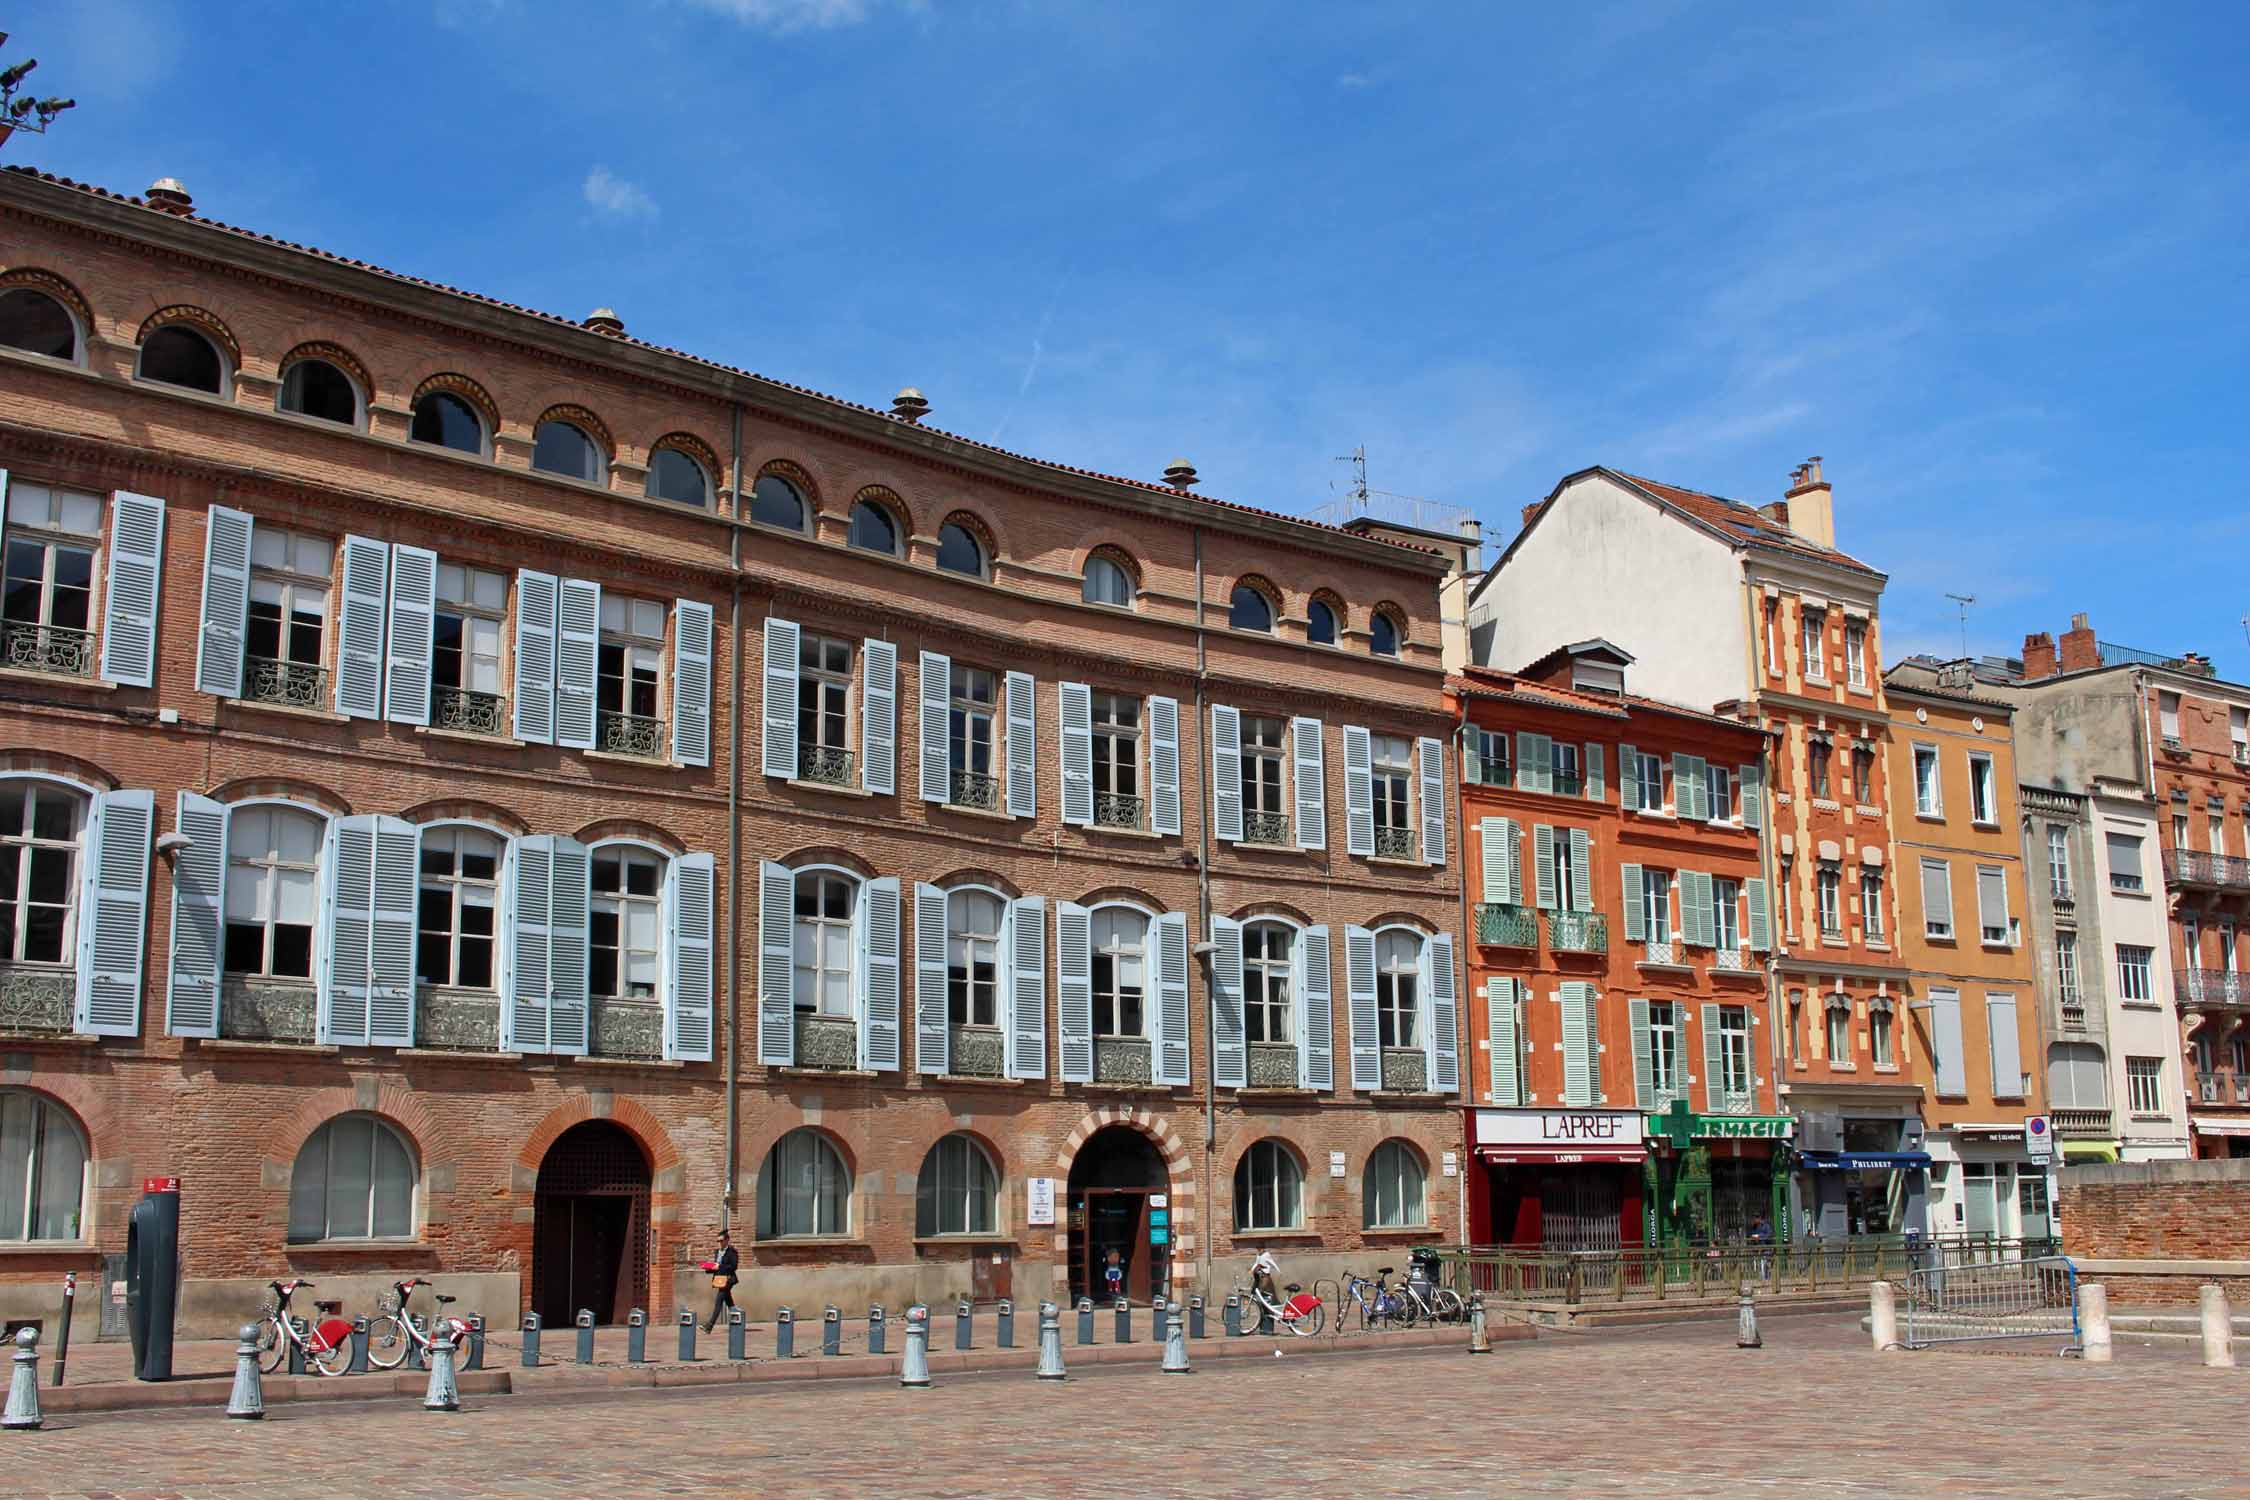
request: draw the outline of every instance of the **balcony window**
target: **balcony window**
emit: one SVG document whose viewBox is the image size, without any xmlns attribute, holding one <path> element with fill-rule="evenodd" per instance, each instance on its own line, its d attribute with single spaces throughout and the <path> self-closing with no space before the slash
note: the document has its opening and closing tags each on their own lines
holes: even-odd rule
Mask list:
<svg viewBox="0 0 2250 1500">
<path fill-rule="evenodd" d="M 1643 868 L 1641 889 L 1636 896 L 1642 902 L 1644 934 L 1648 943 L 1654 945 L 1669 945 L 1672 936 L 1671 915 L 1672 873 L 1667 870 Z M 1636 893 L 1627 893 L 1629 899 L 1633 899 Z"/>
<path fill-rule="evenodd" d="M 1469 732 L 1469 748 L 1468 779 L 1477 784 L 1492 786 L 1509 786 L 1512 781 L 1511 771 L 1512 739 L 1508 733 L 1472 728 Z"/>
<path fill-rule="evenodd" d="M 1286 721 L 1278 717 L 1245 716 L 1241 720 L 1241 778 L 1245 842 L 1270 845 L 1286 843 L 1290 833 L 1290 810 L 1284 799 L 1284 778 Z"/>
<path fill-rule="evenodd" d="M 985 891 L 967 890 L 952 892 L 947 898 L 948 990 L 949 1020 L 955 1026 L 993 1027 L 999 1024 L 998 998 L 999 948 L 1003 911 L 1001 900 Z"/>
<path fill-rule="evenodd" d="M 2136 893 L 2146 889 L 2142 865 L 2142 839 L 2134 835 L 2110 832 L 2104 836 L 2110 867 L 2110 885 L 2113 890 Z"/>
<path fill-rule="evenodd" d="M 1091 741 L 1096 827 L 1139 829 L 1145 823 L 1146 803 L 1140 784 L 1143 700 L 1136 696 L 1099 692 L 1090 694 L 1092 735 Z"/>
<path fill-rule="evenodd" d="M 1644 753 L 1635 757 L 1630 767 L 1635 808 L 1649 812 L 1662 812 L 1664 808 L 1664 760 L 1659 756 Z"/>
<path fill-rule="evenodd" d="M 1997 826 L 1998 815 L 1994 767 L 1993 759 L 1989 755 L 1973 754 L 1969 757 L 1970 787 L 1972 820 L 1979 825 Z"/>
<path fill-rule="evenodd" d="M 1295 930 L 1280 922 L 1251 923 L 1243 929 L 1245 1028 L 1247 1042 L 1279 1044 L 1294 1042 L 1293 961 Z"/>
<path fill-rule="evenodd" d="M 2070 902 L 2073 898 L 2073 882 L 2068 827 L 2058 824 L 2049 824 L 2046 829 L 2051 895 L 2056 902 Z"/>
<path fill-rule="evenodd" d="M 996 676 L 992 671 L 954 664 L 950 673 L 949 756 L 952 783 L 948 799 L 951 805 L 996 811 L 1000 803 L 1000 783 L 994 771 Z"/>
<path fill-rule="evenodd" d="M 1576 796 L 1581 794 L 1583 787 L 1580 769 L 1580 747 L 1577 743 L 1549 738 L 1549 752 L 1550 786 L 1555 795 Z"/>
<path fill-rule="evenodd" d="M 2058 932 L 2055 945 L 2056 989 L 2058 1004 L 2066 1010 L 2075 1009 L 2081 1005 L 2078 966 L 2077 938 L 2075 933 Z"/>
<path fill-rule="evenodd" d="M 1148 920 L 1144 914 L 1129 908 L 1110 906 L 1093 911 L 1091 921 L 1092 953 L 1091 966 L 1093 1029 L 1096 1038 L 1140 1039 L 1147 1035 L 1145 1010 Z"/>
<path fill-rule="evenodd" d="M 597 999 L 652 1000 L 658 999 L 662 961 L 662 889 L 665 858 L 649 850 L 612 844 L 595 848 L 591 860 L 589 993 Z"/>
<path fill-rule="evenodd" d="M 798 727 L 800 775 L 804 780 L 845 787 L 853 783 L 853 755 L 849 733 L 854 649 L 848 641 L 803 632 L 800 637 Z"/>
<path fill-rule="evenodd" d="M 2149 1002 L 2154 1000 L 2152 973 L 2153 949 L 2147 946 L 2119 944 L 2116 949 L 2119 977 L 2119 999 L 2126 1001 Z"/>
<path fill-rule="evenodd" d="M 93 669 L 92 602 L 95 559 L 101 543 L 101 503 L 97 496 L 20 482 L 7 489 L 4 599 L 0 599 L 0 666 L 65 676 L 88 677 Z"/>
<path fill-rule="evenodd" d="M 1735 802 L 1732 772 L 1726 767 L 1710 763 L 1706 768 L 1706 780 L 1709 803 L 1709 821 L 1716 823 L 1733 821 L 1735 815 Z"/>
<path fill-rule="evenodd" d="M 1936 747 L 1918 745 L 1913 748 L 1917 814 L 1927 817 L 1942 817 L 1942 794 L 1939 756 Z"/>
<path fill-rule="evenodd" d="M 1816 886 L 1821 934 L 1825 937 L 1841 937 L 1843 932 L 1841 905 L 1841 885 L 1840 870 L 1833 865 L 1823 864 L 1816 874 Z"/>
<path fill-rule="evenodd" d="M 224 898 L 224 969 L 231 976 L 311 978 L 318 902 L 319 866 L 324 830 L 321 818 L 296 808 L 253 804 L 233 811 L 227 825 L 228 870 Z"/>
<path fill-rule="evenodd" d="M 822 1016 L 847 1018 L 856 1015 L 853 1005 L 853 913 L 857 897 L 857 881 L 831 871 L 807 871 L 796 874 L 793 935 L 793 998 L 796 1011 Z"/>
<path fill-rule="evenodd" d="M 1832 1064 L 1839 1066 L 1849 1066 L 1854 1059 L 1851 1038 L 1851 1012 L 1847 1003 L 1841 1006 L 1832 1004 L 1826 1009 L 1826 1038 L 1827 1054 Z"/>
<path fill-rule="evenodd" d="M 1379 1045 L 1388 1048 L 1409 1048 L 1419 1046 L 1419 980 L 1422 940 L 1419 934 L 1393 929 L 1378 934 L 1376 942 L 1376 992 Z"/>
<path fill-rule="evenodd" d="M 1417 858 L 1419 834 L 1410 820 L 1409 790 L 1414 776 L 1410 741 L 1400 736 L 1372 735 L 1371 740 L 1372 768 L 1371 780 L 1375 833 L 1375 850 L 1377 857 Z"/>
<path fill-rule="evenodd" d="M 1740 941 L 1739 916 L 1740 884 L 1733 879 L 1715 878 L 1712 883 L 1714 918 L 1715 949 L 1721 953 L 1731 953 L 1737 951 Z"/>
<path fill-rule="evenodd" d="M 663 754 L 662 722 L 659 716 L 666 610 L 662 603 L 603 592 L 601 599 L 597 668 L 598 748 L 607 752 L 656 759 Z"/>
<path fill-rule="evenodd" d="M 1885 941 L 1885 929 L 1883 896 L 1884 892 L 1883 878 L 1879 869 L 1863 866 L 1860 877 L 1860 891 L 1862 926 L 1865 941 L 1872 943 Z"/>
<path fill-rule="evenodd" d="M 308 708 L 326 707 L 321 671 L 333 564 L 332 542 L 261 524 L 253 530 L 244 678 L 247 699 Z"/>
<path fill-rule="evenodd" d="M 88 803 L 83 795 L 60 785 L 15 778 L 0 784 L 0 963 L 63 965 L 75 961 L 74 909 L 80 885 L 78 858 Z"/>
<path fill-rule="evenodd" d="M 1724 1112 L 1744 1112 L 1749 1108 L 1753 1086 L 1750 1045 L 1751 1025 L 1748 1008 L 1737 1005 L 1719 1007 L 1719 1084 L 1723 1099 L 1713 1102 Z"/>
<path fill-rule="evenodd" d="M 1682 1008 L 1676 1002 L 1652 1001 L 1648 1005 L 1650 1056 L 1650 1082 L 1659 1111 L 1668 1107 L 1671 1100 L 1685 1096 L 1684 1075 L 1681 1065 Z"/>
<path fill-rule="evenodd" d="M 502 734 L 504 699 L 501 694 L 501 644 L 508 586 L 505 576 L 498 572 L 442 563 L 438 567 L 437 604 L 433 627 L 432 672 L 432 727 L 498 736 Z"/>
<path fill-rule="evenodd" d="M 472 827 L 451 826 L 426 829 L 421 836 L 416 969 L 421 984 L 491 991 L 495 985 L 499 869 L 504 845 L 497 835 Z"/>
<path fill-rule="evenodd" d="M 1866 660 L 1866 626 L 1857 620 L 1846 620 L 1846 660 L 1848 686 L 1857 689 L 1865 689 L 1868 685 L 1868 674 Z"/>
</svg>

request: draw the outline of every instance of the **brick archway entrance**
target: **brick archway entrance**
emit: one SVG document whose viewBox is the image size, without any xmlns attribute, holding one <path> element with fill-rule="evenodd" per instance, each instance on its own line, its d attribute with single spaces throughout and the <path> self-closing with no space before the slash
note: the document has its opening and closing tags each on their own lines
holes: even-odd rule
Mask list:
<svg viewBox="0 0 2250 1500">
<path fill-rule="evenodd" d="M 645 1305 L 649 1284 L 652 1169 L 647 1157 L 632 1134 L 609 1120 L 589 1120 L 573 1126 L 555 1140 L 540 1162 L 534 1198 L 532 1305 L 547 1327 L 567 1327 L 580 1309 L 591 1310 L 597 1324 L 621 1323 L 631 1306 Z"/>
<path fill-rule="evenodd" d="M 1104 1272 L 1111 1251 L 1117 1252 L 1124 1294 L 1141 1303 L 1153 1295 L 1179 1296 L 1194 1277 L 1195 1183 L 1185 1148 L 1160 1119 L 1143 1110 L 1105 1109 L 1087 1116 L 1066 1141 L 1057 1164 L 1066 1175 L 1066 1236 L 1056 1275 L 1073 1300 L 1088 1295 L 1105 1301 L 1110 1291 Z"/>
</svg>

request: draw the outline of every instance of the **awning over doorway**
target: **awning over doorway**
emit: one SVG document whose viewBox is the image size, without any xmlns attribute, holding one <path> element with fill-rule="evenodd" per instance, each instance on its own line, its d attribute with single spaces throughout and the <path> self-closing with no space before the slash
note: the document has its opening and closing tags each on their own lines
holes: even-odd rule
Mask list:
<svg viewBox="0 0 2250 1500">
<path fill-rule="evenodd" d="M 2193 1128 L 2199 1133 L 2231 1136 L 2250 1135 L 2250 1120 L 2216 1119 L 2199 1117 L 2193 1120 Z"/>
<path fill-rule="evenodd" d="M 1481 1160 L 1494 1164 L 1638 1164 L 1646 1159 L 1646 1148 L 1638 1144 L 1628 1145 L 1575 1143 L 1552 1146 L 1507 1143 L 1480 1145 L 1475 1152 Z"/>
<path fill-rule="evenodd" d="M 2062 1155 L 2065 1161 L 2105 1162 L 2114 1164 L 2118 1159 L 2118 1148 L 2114 1143 L 2102 1141 L 2064 1141 L 2062 1145 Z"/>
</svg>

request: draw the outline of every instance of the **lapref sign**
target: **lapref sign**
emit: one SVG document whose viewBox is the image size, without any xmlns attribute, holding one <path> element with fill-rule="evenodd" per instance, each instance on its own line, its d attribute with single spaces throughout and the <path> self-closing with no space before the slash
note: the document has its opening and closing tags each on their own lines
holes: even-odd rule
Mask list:
<svg viewBox="0 0 2250 1500">
<path fill-rule="evenodd" d="M 1638 1112 L 1570 1110 L 1476 1110 L 1477 1145 L 1567 1147 L 1580 1145 L 1602 1147 L 1640 1146 L 1643 1141 L 1643 1118 Z"/>
</svg>

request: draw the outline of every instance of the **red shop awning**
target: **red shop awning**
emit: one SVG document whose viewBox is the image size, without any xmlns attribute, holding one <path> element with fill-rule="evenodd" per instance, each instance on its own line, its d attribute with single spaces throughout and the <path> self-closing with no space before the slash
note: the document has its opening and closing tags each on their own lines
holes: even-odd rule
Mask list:
<svg viewBox="0 0 2250 1500">
<path fill-rule="evenodd" d="M 1646 1150 L 1641 1144 L 1611 1145 L 1578 1143 L 1553 1145 L 1511 1144 L 1479 1145 L 1475 1152 L 1482 1161 L 1494 1164 L 1536 1164 L 1559 1165 L 1584 1164 L 1637 1164 L 1646 1160 Z"/>
</svg>

